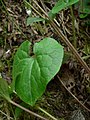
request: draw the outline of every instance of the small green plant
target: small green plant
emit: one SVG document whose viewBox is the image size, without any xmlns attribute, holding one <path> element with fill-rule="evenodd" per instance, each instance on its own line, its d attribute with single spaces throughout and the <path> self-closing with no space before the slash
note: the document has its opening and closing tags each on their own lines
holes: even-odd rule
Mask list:
<svg viewBox="0 0 90 120">
<path fill-rule="evenodd" d="M 76 49 L 77 45 L 76 37 L 75 28 L 75 21 L 73 12 L 72 7 L 72 5 L 78 2 L 80 0 L 59 0 L 56 4 L 52 9 L 50 12 L 51 14 L 49 15 L 53 16 L 59 12 L 60 11 L 68 7 L 70 7 L 72 19 L 72 23 L 73 35 L 73 44 Z"/>
<path fill-rule="evenodd" d="M 12 75 L 13 77 L 13 81 L 11 85 L 12 86 L 8 86 L 7 82 L 1 78 L 0 79 L 0 96 L 4 98 L 8 101 L 14 105 L 18 106 L 21 109 L 16 109 L 16 115 L 18 116 L 22 110 L 24 110 L 29 111 L 22 107 L 23 106 L 25 105 L 21 104 L 22 106 L 19 105 L 15 103 L 11 100 L 10 95 L 11 92 L 15 92 L 18 97 L 27 104 L 34 106 L 37 100 L 41 97 L 45 90 L 47 85 L 55 75 L 56 75 L 60 68 L 61 67 L 64 54 L 63 48 L 57 41 L 52 38 L 46 38 L 35 44 L 32 46 L 31 42 L 27 41 L 23 42 L 17 51 L 14 58 Z M 38 22 L 47 20 L 51 20 L 51 16 L 52 17 L 54 18 L 57 13 L 63 9 L 64 9 L 67 7 L 69 7 L 79 1 L 80 0 L 59 0 L 53 8 L 46 20 L 42 15 L 39 17 L 28 17 L 27 20 L 27 26 L 28 26 L 35 22 Z M 69 55 L 67 53 L 66 57 L 68 60 Z M 45 112 L 46 113 L 44 110 L 40 108 L 40 110 Z M 50 117 L 56 120 L 53 116 Z M 33 115 L 39 116 L 37 115 L 33 113 Z M 85 13 L 89 14 L 87 11 Z M 10 89 L 12 91 L 9 91 L 9 87 Z M 48 113 L 46 114 L 50 116 Z M 51 23 L 53 23 L 52 20 Z M 73 25 L 74 27 L 74 22 Z M 77 56 L 77 51 L 76 54 Z M 74 30 L 73 31 L 74 33 Z"/>
<path fill-rule="evenodd" d="M 56 14 L 60 13 L 58 12 L 68 7 L 70 7 L 72 19 L 72 23 L 73 35 L 73 42 L 75 49 L 77 46 L 76 36 L 75 27 L 75 21 L 73 12 L 72 7 L 72 5 L 80 1 L 78 0 L 58 0 L 58 1 L 52 9 L 53 10 L 50 10 L 49 14 L 48 12 L 49 18 L 53 20 L 55 18 Z M 42 15 L 42 18 L 37 17 L 33 17 L 29 16 L 27 19 L 27 23 L 26 21 L 27 25 L 28 26 L 32 24 L 32 23 L 41 21 L 45 21 L 45 20 Z M 24 1 L 24 3 L 31 7 L 31 4 L 30 4 L 25 0 Z"/>
<path fill-rule="evenodd" d="M 52 11 L 53 14 L 55 14 L 62 10 L 62 9 L 66 9 L 65 8 L 70 6 L 74 4 L 80 0 L 59 0 L 53 8 Z"/>
<path fill-rule="evenodd" d="M 33 50 L 30 49 L 31 45 L 32 44 L 28 41 L 26 41 L 23 43 L 22 44 L 17 51 L 15 57 L 14 56 L 13 71 L 13 85 L 16 92 L 19 97 L 25 102 L 32 106 L 33 106 L 38 98 L 42 95 L 45 90 L 46 86 L 50 80 L 54 77 L 59 70 L 62 63 L 63 55 L 63 47 L 59 44 L 54 39 L 50 38 L 46 38 L 44 39 L 38 43 L 35 43 L 34 47 L 33 45 Z"/>
<path fill-rule="evenodd" d="M 62 62 L 64 54 L 63 48 L 55 39 L 51 38 L 46 38 L 35 44 L 32 46 L 31 42 L 27 41 L 23 42 L 17 51 L 14 58 L 12 75 L 13 77 L 13 81 L 11 85 L 11 88 L 6 82 L 6 81 L 1 78 L 0 79 L 0 96 L 5 98 L 6 99 L 11 103 L 14 105 L 15 105 L 22 109 L 22 107 L 11 100 L 10 97 L 11 91 L 16 93 L 17 97 L 18 95 L 20 99 L 26 103 L 32 106 L 34 106 L 36 101 L 41 97 L 45 90 L 48 83 L 56 74 L 59 70 L 61 65 L 62 65 Z M 47 114 L 55 120 L 56 120 L 55 118 L 47 113 Z M 41 111 L 45 111 L 43 110 L 40 108 Z M 9 90 L 10 87 L 10 90 L 11 90 L 10 92 Z M 24 107 L 23 110 L 25 110 Z"/>
</svg>

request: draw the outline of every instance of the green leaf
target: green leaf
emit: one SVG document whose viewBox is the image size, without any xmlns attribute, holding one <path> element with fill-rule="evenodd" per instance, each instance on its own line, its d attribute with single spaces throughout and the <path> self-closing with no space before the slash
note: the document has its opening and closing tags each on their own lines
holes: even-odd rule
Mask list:
<svg viewBox="0 0 90 120">
<path fill-rule="evenodd" d="M 21 114 L 23 111 L 21 108 L 17 107 L 16 106 L 15 113 L 15 117 L 18 118 L 19 118 Z M 23 102 L 21 103 L 20 104 L 20 105 L 26 108 L 29 108 L 30 106 L 24 102 Z"/>
<path fill-rule="evenodd" d="M 83 13 L 78 15 L 80 16 L 78 17 L 83 18 L 85 18 L 89 15 L 87 13 Z"/>
<path fill-rule="evenodd" d="M 53 14 L 52 11 L 52 9 L 48 14 L 49 17 L 51 17 L 49 18 L 53 20 L 56 16 L 56 14 Z"/>
<path fill-rule="evenodd" d="M 82 0 L 80 1 L 80 5 L 79 8 L 80 6 L 79 12 L 84 13 L 82 14 L 86 13 L 87 14 L 85 15 L 90 14 L 90 0 Z"/>
<path fill-rule="evenodd" d="M 83 56 L 82 59 L 85 60 L 90 59 L 90 55 L 85 55 L 87 56 Z"/>
<path fill-rule="evenodd" d="M 45 21 L 44 20 L 43 18 L 35 17 L 28 17 L 27 20 L 26 25 L 28 26 L 35 22 Z"/>
<path fill-rule="evenodd" d="M 31 43 L 28 41 L 26 41 L 21 45 L 16 53 L 14 60 L 13 71 L 13 80 L 15 84 L 15 88 L 18 96 L 25 102 L 33 106 L 38 98 L 44 93 L 46 86 L 50 80 L 54 77 L 59 70 L 62 63 L 63 55 L 63 47 L 55 40 L 51 38 L 46 38 L 44 39 L 38 43 L 35 43 L 33 49 L 34 56 L 29 56 L 29 52 Z"/>
<path fill-rule="evenodd" d="M 31 43 L 27 41 L 27 42 L 24 43 L 24 45 L 22 44 L 19 49 L 18 49 L 16 54 L 14 58 L 13 67 L 12 75 L 13 79 L 16 79 L 15 78 L 15 76 L 17 72 L 16 70 L 17 66 L 21 59 L 22 60 L 26 58 L 29 58 L 29 52 Z M 10 88 L 10 92 L 13 93 L 11 92 L 15 90 L 15 80 L 14 80 L 13 80 Z"/>
<path fill-rule="evenodd" d="M 80 0 L 59 0 L 53 8 L 52 11 L 53 14 L 57 13 L 63 9 L 64 9 L 69 6 L 74 4 Z"/>
<path fill-rule="evenodd" d="M 85 42 L 87 43 L 84 45 L 83 51 L 86 55 L 90 55 L 90 43 L 89 42 Z"/>
<path fill-rule="evenodd" d="M 10 101 L 9 92 L 8 84 L 7 84 L 6 80 L 5 80 L 2 78 L 0 78 L 0 96 L 8 100 L 9 101 Z"/>
</svg>

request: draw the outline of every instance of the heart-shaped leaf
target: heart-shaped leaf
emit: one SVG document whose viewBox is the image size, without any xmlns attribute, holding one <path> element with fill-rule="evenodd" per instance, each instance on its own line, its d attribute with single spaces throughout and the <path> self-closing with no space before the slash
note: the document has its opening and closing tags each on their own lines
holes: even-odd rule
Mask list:
<svg viewBox="0 0 90 120">
<path fill-rule="evenodd" d="M 29 52 L 31 53 L 30 49 L 31 43 L 28 41 L 26 41 L 21 45 L 16 53 L 14 60 L 13 69 L 13 80 L 15 85 L 15 89 L 17 93 L 18 96 L 25 102 L 33 106 L 38 98 L 42 95 L 45 90 L 46 86 L 50 80 L 54 77 L 59 70 L 62 63 L 63 55 L 63 47 L 55 40 L 51 38 L 46 38 L 44 39 L 38 43 L 35 43 L 33 49 L 33 54 L 35 55 L 31 56 L 30 57 Z"/>
</svg>

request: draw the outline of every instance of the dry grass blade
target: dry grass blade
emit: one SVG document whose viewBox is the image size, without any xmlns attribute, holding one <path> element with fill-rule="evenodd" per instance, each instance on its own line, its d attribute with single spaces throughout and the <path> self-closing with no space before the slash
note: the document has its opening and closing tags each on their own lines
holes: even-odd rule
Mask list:
<svg viewBox="0 0 90 120">
<path fill-rule="evenodd" d="M 81 57 L 77 51 L 74 47 L 69 41 L 67 37 L 64 35 L 60 29 L 61 28 L 57 28 L 59 27 L 55 24 L 56 23 L 49 18 L 47 13 L 41 8 L 37 2 L 33 0 L 33 1 L 39 8 L 50 21 L 53 28 L 55 30 L 59 37 L 61 37 L 64 42 L 70 49 L 73 53 L 77 59 L 81 64 L 86 71 L 87 71 L 90 77 L 90 69 L 83 59 Z M 40 16 L 40 13 L 39 14 Z"/>
</svg>

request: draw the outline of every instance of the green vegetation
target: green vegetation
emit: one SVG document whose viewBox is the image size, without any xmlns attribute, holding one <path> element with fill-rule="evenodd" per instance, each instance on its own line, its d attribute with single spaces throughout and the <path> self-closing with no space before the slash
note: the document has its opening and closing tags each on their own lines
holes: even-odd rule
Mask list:
<svg viewBox="0 0 90 120">
<path fill-rule="evenodd" d="M 33 51 L 30 50 L 31 43 L 29 41 L 25 41 L 20 47 L 16 53 L 14 60 L 13 67 L 13 83 L 16 84 L 11 86 L 15 86 L 15 90 L 18 96 L 25 102 L 32 106 L 33 106 L 38 98 L 42 95 L 45 90 L 46 86 L 50 80 L 54 77 L 59 70 L 62 63 L 63 55 L 63 47 L 58 44 L 54 39 L 50 38 L 46 38 L 44 39 L 38 43 L 35 43 L 34 47 L 33 45 Z M 29 52 L 30 54 L 32 56 L 29 56 Z"/>
<path fill-rule="evenodd" d="M 89 104 L 90 98 L 88 97 L 90 94 L 90 41 L 89 24 L 90 26 L 90 4 L 89 0 L 54 0 L 43 0 L 45 1 L 40 0 L 38 1 L 34 0 L 30 1 L 25 0 L 17 1 L 13 0 L 8 2 L 4 0 L 0 0 L 0 9 L 1 13 L 0 22 L 0 120 L 4 119 L 7 120 L 13 119 L 14 120 L 21 120 L 19 119 L 28 120 L 40 119 L 45 120 L 65 120 L 69 119 L 74 120 L 85 119 L 89 120 L 90 116 L 89 111 L 90 113 Z M 81 104 L 82 108 L 79 106 Z"/>
</svg>

